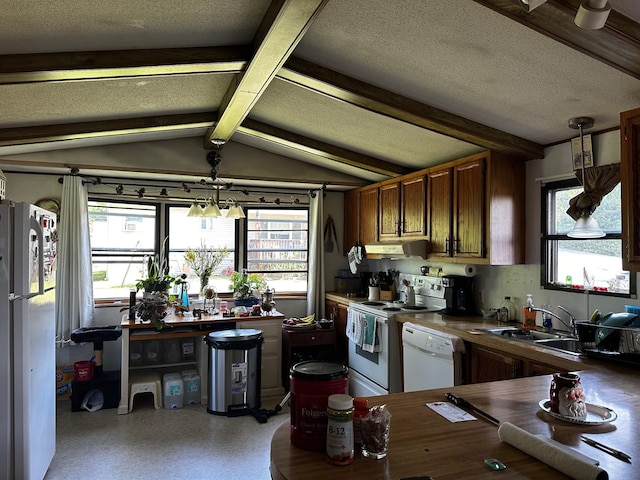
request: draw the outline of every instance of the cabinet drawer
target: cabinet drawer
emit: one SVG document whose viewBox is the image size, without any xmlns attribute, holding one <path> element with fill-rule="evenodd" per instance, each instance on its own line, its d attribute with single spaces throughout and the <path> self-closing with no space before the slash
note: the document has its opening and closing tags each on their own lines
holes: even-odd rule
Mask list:
<svg viewBox="0 0 640 480">
<path fill-rule="evenodd" d="M 289 347 L 319 345 L 330 345 L 335 344 L 336 336 L 335 329 L 325 330 L 318 329 L 312 331 L 288 332 Z"/>
<path fill-rule="evenodd" d="M 282 325 L 280 320 L 275 321 L 271 320 L 261 320 L 263 321 L 247 322 L 238 322 L 238 328 L 242 328 L 255 329 L 262 331 L 262 334 L 265 339 L 272 338 L 279 338 L 281 334 Z"/>
</svg>

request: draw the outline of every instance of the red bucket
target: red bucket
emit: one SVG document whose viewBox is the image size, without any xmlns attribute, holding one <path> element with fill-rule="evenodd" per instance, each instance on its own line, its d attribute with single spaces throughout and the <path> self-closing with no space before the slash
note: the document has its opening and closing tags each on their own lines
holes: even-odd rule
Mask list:
<svg viewBox="0 0 640 480">
<path fill-rule="evenodd" d="M 94 367 L 95 363 L 92 361 L 79 361 L 74 363 L 74 381 L 87 381 L 93 378 Z"/>
</svg>

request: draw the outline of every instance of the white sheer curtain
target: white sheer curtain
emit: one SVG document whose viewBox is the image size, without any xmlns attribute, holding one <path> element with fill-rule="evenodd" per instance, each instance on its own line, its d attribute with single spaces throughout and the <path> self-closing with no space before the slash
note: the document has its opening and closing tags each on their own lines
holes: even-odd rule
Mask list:
<svg viewBox="0 0 640 480">
<path fill-rule="evenodd" d="M 71 333 L 74 329 L 90 325 L 93 318 L 94 308 L 92 281 L 91 249 L 89 232 L 87 191 L 82 182 L 82 178 L 75 176 L 64 176 L 61 203 L 61 213 L 58 229 L 56 291 L 56 341 L 58 346 L 63 346 L 69 342 Z"/>
<path fill-rule="evenodd" d="M 309 315 L 315 313 L 317 319 L 324 317 L 324 301 L 325 289 L 324 260 L 323 223 L 324 223 L 323 204 L 324 201 L 322 191 L 317 191 L 315 197 L 310 198 L 309 213 L 309 261 L 308 280 L 307 313 Z"/>
</svg>

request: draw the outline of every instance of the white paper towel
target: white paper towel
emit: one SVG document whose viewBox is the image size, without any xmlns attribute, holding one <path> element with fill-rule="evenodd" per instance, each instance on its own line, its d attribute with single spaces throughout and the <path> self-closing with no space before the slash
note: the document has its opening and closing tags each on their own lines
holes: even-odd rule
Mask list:
<svg viewBox="0 0 640 480">
<path fill-rule="evenodd" d="M 508 422 L 503 422 L 498 429 L 498 435 L 501 440 L 536 458 L 546 464 L 575 479 L 590 480 L 605 480 L 609 478 L 607 472 L 593 463 L 589 458 L 561 444 L 558 444 L 552 440 L 534 435 Z"/>
<path fill-rule="evenodd" d="M 463 264 L 445 264 L 442 268 L 443 274 L 448 275 L 453 275 L 471 277 L 475 275 L 476 271 L 475 265 Z"/>
</svg>

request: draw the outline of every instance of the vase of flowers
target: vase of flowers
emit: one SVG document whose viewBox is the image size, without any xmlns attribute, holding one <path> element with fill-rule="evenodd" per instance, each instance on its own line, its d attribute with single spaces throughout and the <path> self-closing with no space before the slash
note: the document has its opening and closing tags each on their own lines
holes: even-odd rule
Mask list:
<svg viewBox="0 0 640 480">
<path fill-rule="evenodd" d="M 236 306 L 245 306 L 249 307 L 259 303 L 260 299 L 260 292 L 267 288 L 267 284 L 262 275 L 255 273 L 241 273 L 236 271 L 231 274 L 231 283 L 230 287 L 234 293 L 234 302 Z"/>
<path fill-rule="evenodd" d="M 203 242 L 199 247 L 194 249 L 190 248 L 186 250 L 184 258 L 185 263 L 200 280 L 200 296 L 204 297 L 204 291 L 208 284 L 210 277 L 228 254 L 226 247 L 219 249 L 208 248 Z"/>
</svg>

